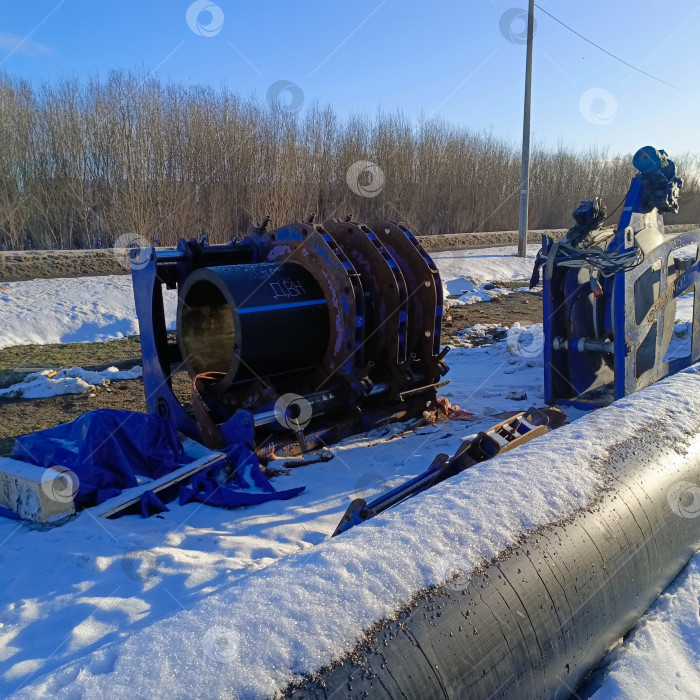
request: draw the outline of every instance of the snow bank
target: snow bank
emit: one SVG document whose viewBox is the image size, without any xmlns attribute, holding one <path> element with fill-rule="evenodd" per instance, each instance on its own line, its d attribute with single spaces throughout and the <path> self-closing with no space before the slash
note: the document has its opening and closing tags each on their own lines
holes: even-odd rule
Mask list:
<svg viewBox="0 0 700 700">
<path fill-rule="evenodd" d="M 105 386 L 114 381 L 136 379 L 142 377 L 142 368 L 138 365 L 129 370 L 121 370 L 113 366 L 101 371 L 91 371 L 78 367 L 56 371 L 48 370 L 28 374 L 23 381 L 0 390 L 0 397 L 33 399 L 46 398 L 60 395 L 85 393 L 97 386 Z"/>
<path fill-rule="evenodd" d="M 517 257 L 517 246 L 505 246 L 492 248 L 450 251 L 431 254 L 450 295 L 460 294 L 466 279 L 470 280 L 472 284 L 479 285 L 494 281 L 530 280 L 535 258 L 539 246 L 528 246 L 528 258 Z"/>
<path fill-rule="evenodd" d="M 36 280 L 0 284 L 0 348 L 18 345 L 102 341 L 112 340 L 139 333 L 134 306 L 131 276 L 110 276 L 70 279 Z M 487 282 L 529 278 L 533 262 L 532 255 L 527 260 L 516 257 L 514 245 L 498 248 L 447 252 L 432 255 L 451 294 L 461 294 L 466 282 L 477 290 L 472 296 L 485 300 L 491 297 L 486 292 L 501 293 L 481 288 Z M 167 328 L 174 328 L 177 302 L 175 290 L 164 290 Z"/>
<path fill-rule="evenodd" d="M 516 246 L 505 246 L 495 248 L 453 251 L 432 254 L 433 259 L 439 269 L 443 285 L 444 294 L 447 306 L 458 306 L 489 301 L 496 297 L 512 293 L 513 289 L 494 287 L 490 286 L 494 281 L 501 282 L 530 279 L 537 247 L 529 251 L 528 258 L 518 258 Z M 458 299 L 447 299 L 448 296 L 458 296 Z"/>
<path fill-rule="evenodd" d="M 660 700 L 674 700 L 678 698 L 700 698 L 700 554 L 697 554 L 682 574 L 666 590 L 637 624 L 624 644 L 615 652 L 606 677 L 599 689 L 593 695 L 594 700 L 636 700 L 640 698 L 654 698 Z"/>
<path fill-rule="evenodd" d="M 37 280 L 0 284 L 0 348 L 18 345 L 104 341 L 117 339 L 139 333 L 134 304 L 131 276 L 112 276 L 72 279 Z M 174 327 L 177 301 L 175 292 L 166 290 L 164 294 L 166 315 L 166 322 L 169 328 Z"/>
<path fill-rule="evenodd" d="M 600 466 L 615 445 L 653 427 L 668 434 L 681 448 L 697 442 L 696 432 L 700 418 L 700 374 L 688 370 L 581 419 L 501 457 L 474 468 L 331 541 L 324 542 L 307 552 L 287 558 L 214 593 L 193 606 L 50 674 L 18 693 L 18 697 L 89 698 L 146 696 L 259 698 L 274 695 L 295 676 L 316 670 L 349 651 L 373 623 L 391 615 L 424 588 L 471 569 L 515 541 L 521 532 L 553 522 L 594 501 L 607 481 Z"/>
</svg>

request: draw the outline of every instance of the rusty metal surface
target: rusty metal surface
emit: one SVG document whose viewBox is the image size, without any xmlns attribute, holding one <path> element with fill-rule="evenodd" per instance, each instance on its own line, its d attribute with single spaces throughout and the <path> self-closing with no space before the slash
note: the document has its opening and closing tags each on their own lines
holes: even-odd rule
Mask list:
<svg viewBox="0 0 700 700">
<path fill-rule="evenodd" d="M 367 354 L 378 362 L 389 365 L 393 363 L 405 361 L 406 354 L 405 328 L 402 335 L 401 314 L 406 312 L 406 285 L 402 274 L 393 260 L 396 270 L 392 270 L 387 259 L 388 252 L 384 255 L 378 246 L 374 244 L 361 224 L 354 222 L 343 222 L 333 219 L 324 223 L 324 229 L 332 236 L 356 269 L 360 273 L 363 286 L 373 303 L 372 313 L 368 315 L 366 338 Z"/>
<path fill-rule="evenodd" d="M 417 416 L 436 399 L 436 384 L 447 368 L 433 348 L 432 323 L 439 338 L 442 311 L 441 286 L 436 267 L 408 231 L 393 229 L 405 254 L 398 262 L 369 227 L 353 222 L 329 222 L 330 231 L 307 220 L 273 230 L 261 225 L 238 245 L 210 246 L 193 241 L 181 243 L 177 249 L 155 253 L 146 267 L 135 266 L 133 278 L 147 371 L 144 384 L 156 390 L 148 409 L 173 418 L 181 430 L 195 439 L 201 436 L 163 378 L 169 376 L 173 348 L 194 378 L 205 373 L 222 379 L 198 384 L 200 399 L 216 424 L 223 426 L 240 408 L 253 413 L 260 438 L 278 446 L 290 441 L 282 421 L 275 418 L 276 401 L 292 393 L 314 405 L 306 429 L 309 435 L 341 436 L 369 429 L 384 421 Z M 153 321 L 162 316 L 162 297 L 148 292 L 160 292 L 163 284 L 180 292 L 176 333 L 178 344 L 174 349 Z M 412 304 L 403 271 L 421 285 Z M 295 429 L 293 437 L 304 448 L 319 441 Z M 422 329 L 422 336 L 408 350 L 409 323 L 412 330 Z"/>
</svg>

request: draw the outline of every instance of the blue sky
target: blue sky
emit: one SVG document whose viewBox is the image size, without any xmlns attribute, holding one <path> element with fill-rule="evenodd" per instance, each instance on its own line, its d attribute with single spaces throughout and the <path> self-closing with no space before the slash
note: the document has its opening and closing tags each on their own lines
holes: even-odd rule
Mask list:
<svg viewBox="0 0 700 700">
<path fill-rule="evenodd" d="M 35 81 L 106 74 L 111 68 L 146 69 L 168 80 L 222 86 L 264 98 L 271 84 L 284 79 L 299 86 L 304 98 L 302 110 L 315 99 L 332 104 L 341 116 L 399 107 L 412 116 L 437 114 L 452 122 L 520 141 L 525 48 L 517 39 L 524 26 L 517 18 L 502 31 L 504 13 L 514 6 L 525 6 L 525 0 L 490 0 L 426 2 L 415 0 L 258 0 L 254 2 L 199 0 L 187 17 L 190 0 L 0 0 L 0 70 Z M 615 152 L 630 152 L 648 143 L 674 153 L 700 150 L 698 119 L 700 104 L 700 3 L 681 0 L 665 6 L 651 0 L 602 1 L 537 0 L 546 10 L 620 57 L 685 90 L 676 90 L 635 73 L 581 40 L 538 11 L 534 59 L 533 106 L 533 138 L 554 145 L 605 145 Z"/>
</svg>

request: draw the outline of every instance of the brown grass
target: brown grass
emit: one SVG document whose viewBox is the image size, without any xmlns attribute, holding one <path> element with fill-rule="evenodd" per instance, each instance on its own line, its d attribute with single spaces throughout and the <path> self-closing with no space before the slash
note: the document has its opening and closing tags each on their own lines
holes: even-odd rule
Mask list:
<svg viewBox="0 0 700 700">
<path fill-rule="evenodd" d="M 400 113 L 340 119 L 330 107 L 313 103 L 294 115 L 225 90 L 169 84 L 128 73 L 114 72 L 104 81 L 74 82 L 36 86 L 0 74 L 0 249 L 105 247 L 128 233 L 164 245 L 206 232 L 214 243 L 246 233 L 268 213 L 276 227 L 315 212 L 319 217 L 351 215 L 360 221 L 380 217 L 404 221 L 421 234 L 517 229 L 520 158 L 518 146 L 488 133 L 478 133 L 437 120 L 413 122 Z M 530 228 L 568 227 L 572 210 L 582 198 L 603 195 L 611 210 L 623 197 L 633 173 L 630 156 L 614 156 L 597 146 L 580 152 L 562 145 L 553 149 L 536 146 L 532 152 Z M 368 199 L 355 194 L 345 181 L 349 166 L 360 159 L 378 163 L 386 178 L 380 195 Z M 669 224 L 700 221 L 700 188 L 695 177 L 684 192 L 680 216 L 668 217 Z M 674 154 L 681 170 L 697 172 L 698 158 Z"/>
</svg>

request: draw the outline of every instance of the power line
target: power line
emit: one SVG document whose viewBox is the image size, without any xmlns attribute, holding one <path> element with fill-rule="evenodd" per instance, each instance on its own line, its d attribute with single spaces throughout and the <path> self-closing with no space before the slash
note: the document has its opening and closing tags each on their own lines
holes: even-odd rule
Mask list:
<svg viewBox="0 0 700 700">
<path fill-rule="evenodd" d="M 535 2 L 535 6 L 542 12 L 570 31 L 577 36 L 614 59 L 637 72 L 658 82 L 675 89 L 683 92 L 687 92 L 686 90 L 648 73 L 617 56 L 584 36 L 547 11 Z"/>
</svg>

